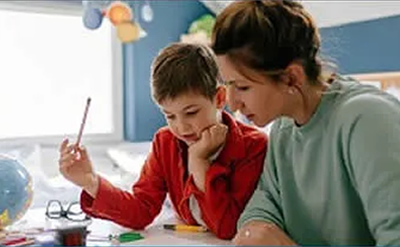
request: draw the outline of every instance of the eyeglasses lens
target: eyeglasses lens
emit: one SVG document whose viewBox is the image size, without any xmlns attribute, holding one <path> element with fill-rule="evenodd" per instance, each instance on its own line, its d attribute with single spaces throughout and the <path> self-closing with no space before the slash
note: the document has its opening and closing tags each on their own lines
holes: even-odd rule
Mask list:
<svg viewBox="0 0 400 247">
<path fill-rule="evenodd" d="M 61 203 L 57 201 L 50 201 L 47 208 L 47 216 L 51 218 L 60 218 L 62 214 L 62 210 L 63 211 Z"/>
</svg>

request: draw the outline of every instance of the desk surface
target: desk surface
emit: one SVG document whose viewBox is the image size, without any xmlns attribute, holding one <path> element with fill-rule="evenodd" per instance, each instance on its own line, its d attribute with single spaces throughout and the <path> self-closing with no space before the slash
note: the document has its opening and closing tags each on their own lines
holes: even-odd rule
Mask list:
<svg viewBox="0 0 400 247">
<path fill-rule="evenodd" d="M 203 233 L 191 232 L 179 232 L 163 229 L 163 224 L 175 224 L 180 222 L 175 216 L 171 209 L 167 210 L 163 210 L 161 214 L 155 219 L 155 221 L 144 230 L 134 232 L 138 232 L 145 238 L 132 242 L 128 242 L 119 245 L 201 245 L 232 245 L 231 241 L 218 239 L 214 234 L 207 232 Z M 93 219 L 91 224 L 87 227 L 91 234 L 88 235 L 87 246 L 108 246 L 116 244 L 109 241 L 99 241 L 94 239 L 100 237 L 106 237 L 110 234 L 118 234 L 132 230 L 122 227 L 112 222 L 98 219 Z M 73 225 L 74 223 L 63 221 L 63 222 L 45 219 L 44 209 L 30 209 L 27 213 L 15 228 L 21 228 L 42 227 L 46 229 L 54 228 L 55 226 L 64 224 Z"/>
</svg>

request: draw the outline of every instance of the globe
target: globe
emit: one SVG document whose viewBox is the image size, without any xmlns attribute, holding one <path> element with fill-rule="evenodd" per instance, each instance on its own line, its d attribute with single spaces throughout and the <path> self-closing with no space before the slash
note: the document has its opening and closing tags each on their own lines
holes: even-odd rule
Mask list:
<svg viewBox="0 0 400 247">
<path fill-rule="evenodd" d="M 23 216 L 31 204 L 33 195 L 32 184 L 32 179 L 30 175 L 23 165 L 17 160 L 0 154 L 0 230 L 12 224 Z"/>
</svg>

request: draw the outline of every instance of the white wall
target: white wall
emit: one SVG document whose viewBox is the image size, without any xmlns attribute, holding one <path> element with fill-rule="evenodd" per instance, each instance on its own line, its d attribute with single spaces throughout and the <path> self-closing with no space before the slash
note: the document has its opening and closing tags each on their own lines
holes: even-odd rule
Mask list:
<svg viewBox="0 0 400 247">
<path fill-rule="evenodd" d="M 319 27 L 324 27 L 335 26 L 349 23 L 362 21 L 396 15 L 400 15 L 400 1 L 368 1 L 364 0 L 350 1 L 333 1 L 303 0 L 302 2 L 305 7 L 314 17 Z M 222 9 L 232 2 L 233 0 L 226 1 L 216 0 L 200 0 L 215 13 L 219 13 Z"/>
<path fill-rule="evenodd" d="M 305 7 L 314 17 L 319 27 L 324 27 L 335 26 L 355 22 L 363 21 L 396 15 L 400 15 L 400 1 L 373 1 L 360 0 L 356 1 L 301 1 Z"/>
</svg>

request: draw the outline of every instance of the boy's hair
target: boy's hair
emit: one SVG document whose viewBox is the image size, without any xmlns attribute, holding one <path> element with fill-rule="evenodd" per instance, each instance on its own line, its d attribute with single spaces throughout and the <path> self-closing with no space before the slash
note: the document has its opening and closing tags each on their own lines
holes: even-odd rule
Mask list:
<svg viewBox="0 0 400 247">
<path fill-rule="evenodd" d="M 159 104 L 168 99 L 173 99 L 185 93 L 198 93 L 212 100 L 216 94 L 217 84 L 219 78 L 219 73 L 214 53 L 211 49 L 204 45 L 199 44 L 177 43 L 173 43 L 161 50 L 157 57 L 153 61 L 151 69 L 151 80 L 152 96 L 155 101 Z"/>
</svg>

